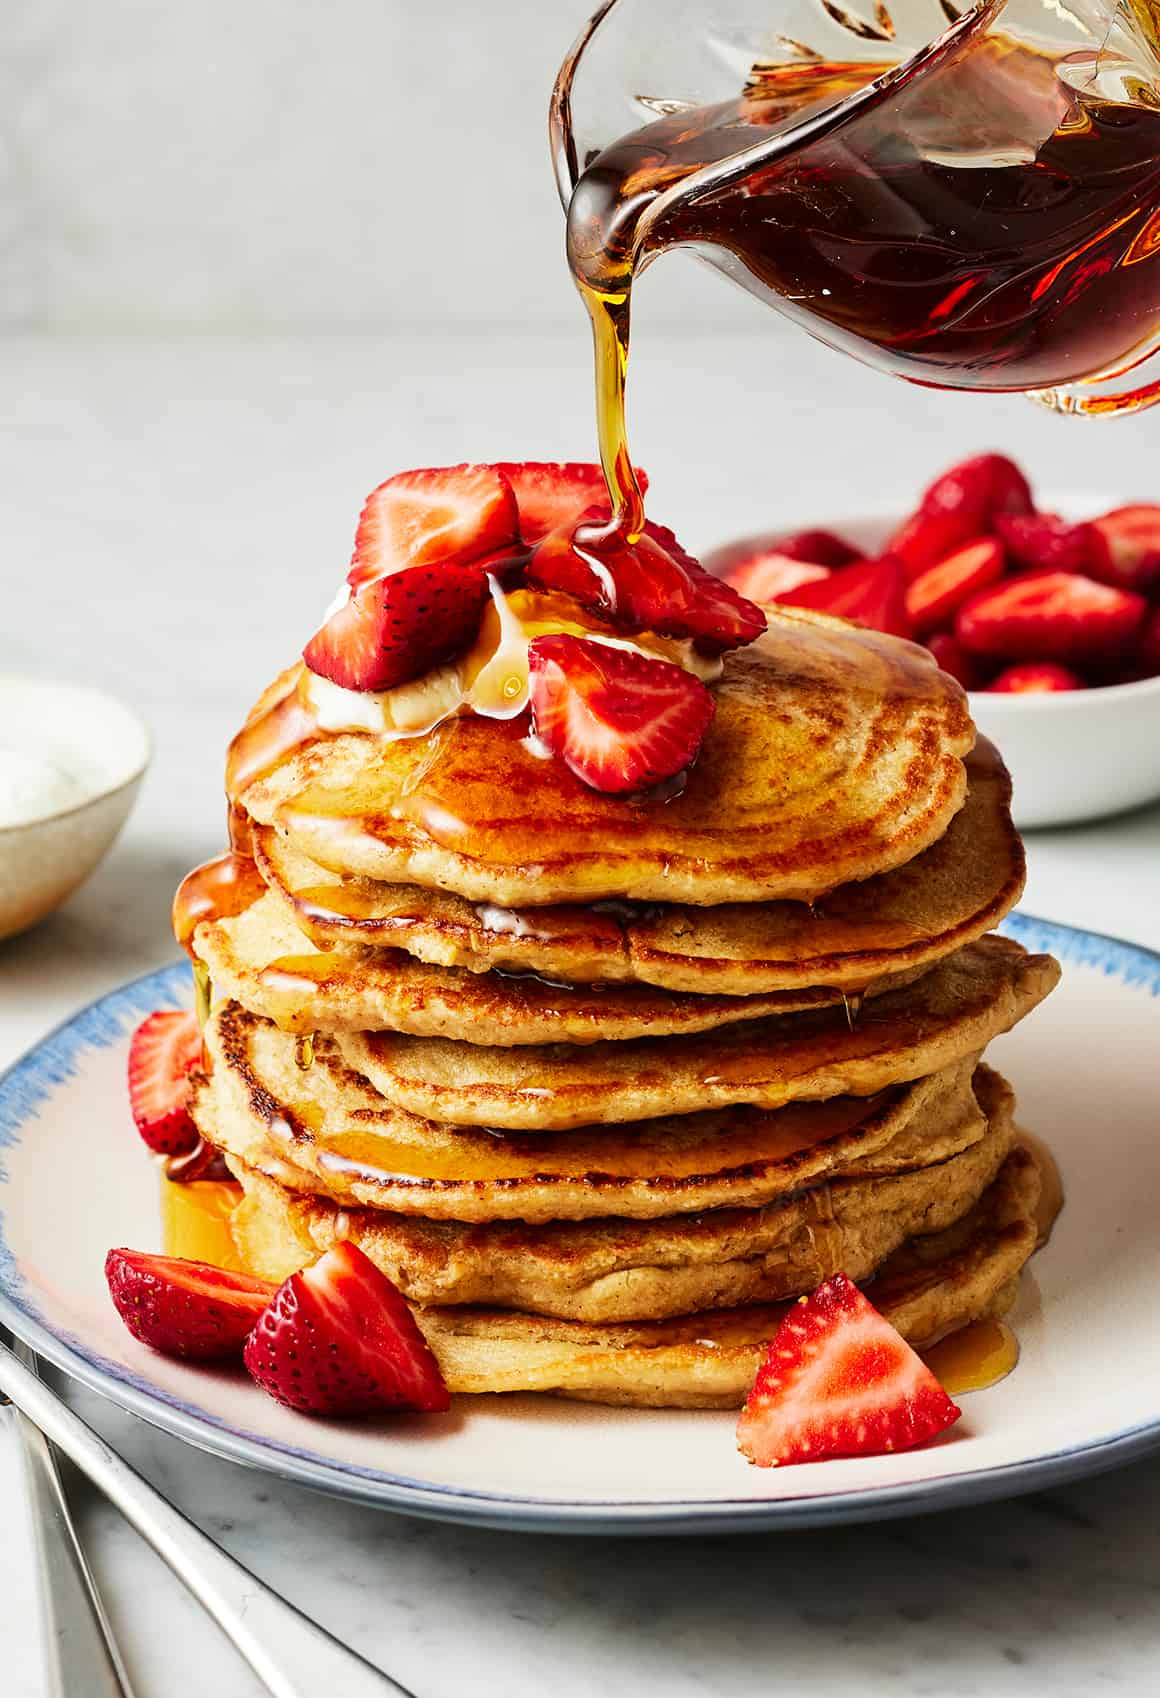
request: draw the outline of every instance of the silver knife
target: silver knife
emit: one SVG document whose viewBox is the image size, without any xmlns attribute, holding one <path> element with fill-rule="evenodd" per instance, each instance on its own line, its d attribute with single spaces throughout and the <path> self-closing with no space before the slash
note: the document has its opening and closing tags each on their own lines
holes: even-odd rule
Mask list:
<svg viewBox="0 0 1160 1698">
<path fill-rule="evenodd" d="M 415 1698 L 409 1691 L 351 1651 L 267 1587 L 191 1523 L 131 1467 L 8 1349 L 0 1342 L 0 1390 L 106 1494 L 221 1627 L 274 1698 L 389 1698 Z M 89 1698 L 89 1687 L 81 1686 L 80 1693 Z"/>
<path fill-rule="evenodd" d="M 89 1565 L 78 1540 L 52 1448 L 38 1427 L 16 1408 L 13 1413 L 19 1437 L 30 1504 L 45 1636 L 46 1698 L 133 1698 L 133 1692 Z M 36 1359 L 26 1347 L 17 1344 L 16 1353 L 31 1373 L 36 1373 Z"/>
</svg>

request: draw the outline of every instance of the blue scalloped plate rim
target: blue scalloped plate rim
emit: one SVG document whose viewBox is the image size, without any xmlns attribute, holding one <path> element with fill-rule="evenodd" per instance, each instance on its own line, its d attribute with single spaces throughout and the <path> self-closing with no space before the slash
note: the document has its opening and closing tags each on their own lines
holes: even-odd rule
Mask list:
<svg viewBox="0 0 1160 1698">
<path fill-rule="evenodd" d="M 174 962 L 109 992 L 66 1020 L 0 1076 L 0 1322 L 48 1362 L 145 1421 L 213 1455 L 264 1470 L 315 1490 L 415 1516 L 521 1531 L 641 1535 L 772 1530 L 878 1520 L 1000 1499 L 1111 1469 L 1160 1448 L 1160 1414 L 1091 1442 L 1005 1465 L 910 1482 L 798 1499 L 628 1500 L 568 1502 L 443 1485 L 347 1463 L 231 1425 L 91 1350 L 78 1336 L 52 1330 L 28 1298 L 5 1232 L 3 1156 L 56 1087 L 75 1077 L 87 1053 L 122 1041 L 130 1026 L 153 1008 L 188 1004 L 190 976 L 185 962 Z M 1160 998 L 1160 953 L 1121 939 L 1016 912 L 999 929 L 1033 951 L 1049 951 L 1066 962 L 1093 969 Z"/>
</svg>

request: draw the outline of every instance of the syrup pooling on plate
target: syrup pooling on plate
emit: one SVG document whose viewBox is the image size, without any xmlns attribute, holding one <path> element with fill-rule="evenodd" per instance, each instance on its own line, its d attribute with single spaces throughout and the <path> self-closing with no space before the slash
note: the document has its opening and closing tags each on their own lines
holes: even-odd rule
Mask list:
<svg viewBox="0 0 1160 1698">
<path fill-rule="evenodd" d="M 204 1180 L 176 1183 L 164 1176 L 161 1181 L 161 1208 L 162 1246 L 165 1254 L 224 1268 L 243 1270 L 231 1233 L 230 1219 L 242 1196 L 241 1187 L 232 1181 Z"/>
<path fill-rule="evenodd" d="M 988 1319 L 970 1323 L 921 1352 L 922 1357 L 949 1394 L 958 1395 L 991 1387 L 1007 1376 L 1017 1365 L 1019 1354 L 1018 1339 L 1008 1324 L 999 1320 Z"/>
</svg>

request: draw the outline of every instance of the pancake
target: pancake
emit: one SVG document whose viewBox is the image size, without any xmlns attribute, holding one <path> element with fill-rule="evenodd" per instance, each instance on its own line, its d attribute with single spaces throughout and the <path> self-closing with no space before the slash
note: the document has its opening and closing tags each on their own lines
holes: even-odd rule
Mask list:
<svg viewBox="0 0 1160 1698">
<path fill-rule="evenodd" d="M 983 1135 L 958 1153 L 912 1170 L 868 1178 L 857 1160 L 846 1169 L 849 1176 L 790 1194 L 763 1209 L 725 1209 L 642 1222 L 613 1219 L 533 1226 L 520 1221 L 479 1226 L 412 1218 L 371 1209 L 343 1209 L 321 1197 L 300 1195 L 236 1161 L 231 1164 L 246 1193 L 230 1225 L 247 1270 L 279 1282 L 345 1238 L 357 1244 L 415 1304 L 494 1306 L 589 1322 L 659 1319 L 698 1311 L 789 1298 L 810 1291 L 840 1266 L 853 1280 L 867 1279 L 908 1237 L 945 1229 L 972 1208 L 1007 1156 L 1013 1137 L 1013 1094 L 997 1074 L 980 1067 L 974 1084 L 987 1125 Z"/>
<path fill-rule="evenodd" d="M 456 1393 L 547 1392 L 587 1401 L 644 1407 L 735 1408 L 747 1397 L 763 1355 L 787 1308 L 783 1305 L 745 1305 L 731 1310 L 642 1323 L 588 1324 L 495 1309 L 445 1307 L 416 1310 L 416 1316 L 435 1353 L 450 1389 Z M 1034 1154 L 1017 1146 L 972 1211 L 942 1233 L 910 1240 L 865 1288 L 872 1302 L 913 1346 L 922 1350 L 974 1320 L 1002 1316 L 1014 1300 L 1019 1273 L 1037 1245 L 1040 1174 Z"/>
<path fill-rule="evenodd" d="M 641 1219 L 727 1206 L 759 1206 L 866 1159 L 877 1173 L 922 1166 L 967 1147 L 981 1137 L 985 1124 L 970 1087 L 973 1056 L 937 1075 L 867 1097 L 794 1104 L 777 1111 L 728 1108 L 700 1115 L 670 1116 L 625 1127 L 598 1126 L 545 1138 L 505 1137 L 475 1128 L 455 1128 L 414 1117 L 387 1104 L 364 1079 L 344 1068 L 330 1040 L 320 1039 L 309 1071 L 295 1067 L 292 1039 L 233 1004 L 217 1012 L 206 1031 L 213 1075 L 195 1088 L 192 1113 L 206 1140 L 291 1189 L 401 1213 L 461 1221 L 590 1219 L 610 1215 Z"/>
<path fill-rule="evenodd" d="M 276 826 L 302 854 L 337 873 L 450 890 L 471 900 L 525 908 L 621 896 L 698 905 L 815 897 L 907 862 L 941 837 L 966 795 L 963 759 L 975 742 L 964 693 L 919 646 L 800 609 L 774 608 L 766 636 L 727 657 L 715 692 L 716 714 L 681 793 L 629 799 L 600 794 L 528 741 L 526 719 L 502 722 L 469 715 L 448 720 L 426 736 L 391 741 L 358 732 L 312 737 L 242 787 L 236 799 L 259 824 Z M 263 744 L 260 712 L 234 748 Z"/>
<path fill-rule="evenodd" d="M 725 1026 L 710 1034 L 596 1044 L 580 1049 L 562 1044 L 511 1049 L 379 1033 L 342 1034 L 337 1041 L 347 1061 L 395 1106 L 437 1121 L 510 1129 L 554 1129 L 689 1113 L 726 1105 L 747 1103 L 772 1108 L 794 1101 L 848 1094 L 867 1095 L 900 1081 L 927 1075 L 973 1054 L 1024 1017 L 1057 983 L 1060 968 L 1050 956 L 1029 956 L 1016 942 L 994 935 L 982 938 L 930 969 L 912 986 L 876 997 L 859 1009 L 832 1008 Z"/>
<path fill-rule="evenodd" d="M 797 900 L 706 907 L 628 903 L 512 910 L 471 902 L 451 892 L 340 877 L 302 855 L 276 830 L 260 826 L 254 833 L 255 858 L 272 895 L 293 922 L 319 947 L 401 949 L 423 961 L 481 973 L 496 969 L 580 982 L 637 981 L 676 991 L 740 995 L 821 986 L 857 991 L 886 974 L 930 964 L 997 925 L 1022 894 L 1025 868 L 1022 845 L 1010 818 L 1010 779 L 993 745 L 981 740 L 966 761 L 968 798 L 940 840 L 901 868 L 840 887 L 812 907 Z"/>
<path fill-rule="evenodd" d="M 517 1046 L 561 1042 L 574 1045 L 711 1030 L 731 1022 L 840 1003 L 841 990 L 802 988 L 747 997 L 701 996 L 639 984 L 569 986 L 526 975 L 478 974 L 422 962 L 403 952 L 318 950 L 270 894 L 265 894 L 238 915 L 201 923 L 194 934 L 194 951 L 207 967 L 217 994 L 223 994 L 292 1032 L 352 1032 L 389 1030 L 474 1044 Z M 915 978 L 921 967 L 870 986 L 867 995 Z"/>
</svg>

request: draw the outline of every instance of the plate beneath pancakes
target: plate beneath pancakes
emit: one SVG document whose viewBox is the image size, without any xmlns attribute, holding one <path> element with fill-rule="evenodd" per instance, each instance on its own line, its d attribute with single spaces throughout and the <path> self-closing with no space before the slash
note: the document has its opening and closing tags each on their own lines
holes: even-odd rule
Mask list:
<svg viewBox="0 0 1160 1698">
<path fill-rule="evenodd" d="M 111 1308 L 101 1272 L 111 1245 L 159 1246 L 158 1178 L 133 1132 L 123 1088 L 129 1034 L 146 1011 L 189 1002 L 189 975 L 184 965 L 164 969 L 114 991 L 67 1022 L 0 1078 L 0 1320 L 46 1358 L 118 1404 L 203 1449 L 337 1495 L 451 1521 L 546 1531 L 664 1533 L 740 1530 L 874 1519 L 1005 1496 L 1109 1468 L 1160 1444 L 1160 1334 L 1153 1295 L 1160 1284 L 1160 1240 L 1153 1229 L 1160 1165 L 1154 1118 L 1160 1095 L 1160 955 L 1129 944 L 1016 914 L 1003 928 L 1032 949 L 1052 951 L 1064 964 L 1064 981 L 1040 1012 L 988 1052 L 1018 1090 L 1021 1123 L 1046 1139 L 1058 1160 L 1069 1200 L 1047 1247 L 1032 1261 L 1011 1319 L 1023 1349 L 1017 1370 L 997 1387 L 960 1396 L 964 1419 L 935 1446 L 900 1455 L 759 1471 L 734 1450 L 732 1413 L 608 1409 L 534 1397 L 459 1400 L 449 1416 L 392 1418 L 371 1424 L 311 1421 L 270 1401 L 240 1373 L 166 1361 L 132 1340 Z"/>
</svg>

